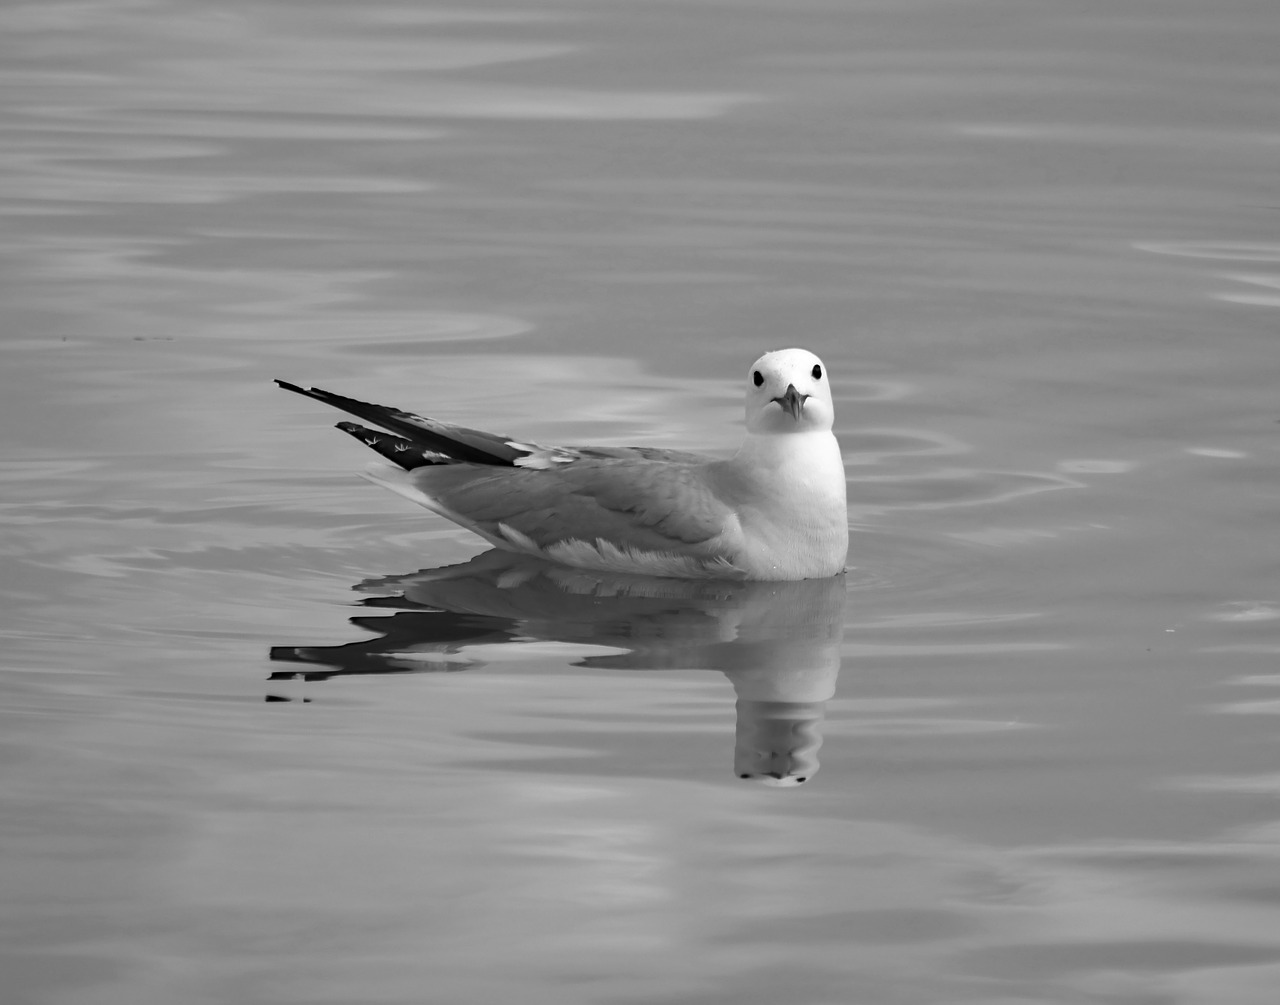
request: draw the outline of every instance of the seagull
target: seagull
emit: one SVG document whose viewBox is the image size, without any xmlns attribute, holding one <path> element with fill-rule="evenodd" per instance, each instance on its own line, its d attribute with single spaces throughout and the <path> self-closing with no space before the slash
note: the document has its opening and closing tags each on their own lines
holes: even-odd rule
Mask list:
<svg viewBox="0 0 1280 1005">
<path fill-rule="evenodd" d="M 722 461 L 690 452 L 641 447 L 586 447 L 542 446 L 279 380 L 278 386 L 336 407 L 378 428 L 344 420 L 337 427 L 365 443 L 386 460 L 363 474 L 366 478 L 464 527 L 499 548 L 569 566 L 607 572 L 691 579 L 782 581 L 833 577 L 844 572 L 848 545 L 846 486 L 841 450 L 832 430 L 834 415 L 828 372 L 822 361 L 807 349 L 793 348 L 764 353 L 748 370 L 745 389 L 745 437 L 733 457 Z"/>
</svg>

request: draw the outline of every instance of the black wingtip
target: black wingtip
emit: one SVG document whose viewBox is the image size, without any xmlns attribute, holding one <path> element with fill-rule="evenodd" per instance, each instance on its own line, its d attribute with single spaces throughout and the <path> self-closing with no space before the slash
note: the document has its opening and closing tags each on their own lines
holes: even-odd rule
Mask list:
<svg viewBox="0 0 1280 1005">
<path fill-rule="evenodd" d="M 321 401 L 327 404 L 333 404 L 327 400 L 327 393 L 315 387 L 307 388 L 279 378 L 274 378 L 274 382 L 282 389 L 310 398 Z"/>
<path fill-rule="evenodd" d="M 444 458 L 427 456 L 421 447 L 403 437 L 373 429 L 353 422 L 343 421 L 336 424 L 336 428 L 352 436 L 376 452 L 385 459 L 405 470 L 413 470 L 417 468 L 446 462 Z"/>
<path fill-rule="evenodd" d="M 275 377 L 274 382 L 280 387 L 345 411 L 380 425 L 386 424 L 386 420 L 394 420 L 401 416 L 408 417 L 408 413 L 404 413 L 397 409 L 362 401 L 316 387 L 304 387 Z"/>
<path fill-rule="evenodd" d="M 526 448 L 515 446 L 507 437 L 436 421 L 394 408 L 363 401 L 313 387 L 307 388 L 276 378 L 275 383 L 282 388 L 332 406 L 373 424 L 410 443 L 418 450 L 454 461 L 501 466 L 510 466 L 530 452 Z"/>
</svg>

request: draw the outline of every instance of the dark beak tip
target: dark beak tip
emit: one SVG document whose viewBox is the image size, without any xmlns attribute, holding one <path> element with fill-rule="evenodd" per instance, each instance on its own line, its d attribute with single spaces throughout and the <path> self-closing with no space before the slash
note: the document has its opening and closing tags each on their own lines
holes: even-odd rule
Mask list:
<svg viewBox="0 0 1280 1005">
<path fill-rule="evenodd" d="M 805 402 L 808 396 L 797 391 L 794 384 L 789 384 L 785 394 L 781 397 L 774 399 L 784 411 L 788 412 L 794 419 L 798 418 L 804 407 Z"/>
</svg>

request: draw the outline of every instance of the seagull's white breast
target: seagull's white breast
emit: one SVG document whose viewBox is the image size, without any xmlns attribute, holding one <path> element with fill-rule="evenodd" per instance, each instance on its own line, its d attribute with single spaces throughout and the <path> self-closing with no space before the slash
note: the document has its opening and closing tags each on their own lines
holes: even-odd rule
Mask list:
<svg viewBox="0 0 1280 1005">
<path fill-rule="evenodd" d="M 752 579 L 803 579 L 836 575 L 844 569 L 848 546 L 848 528 L 845 477 L 839 445 L 830 431 L 802 433 L 748 435 L 739 453 L 726 464 L 727 492 L 732 494 L 739 525 L 733 535 L 734 564 L 746 569 Z"/>
</svg>

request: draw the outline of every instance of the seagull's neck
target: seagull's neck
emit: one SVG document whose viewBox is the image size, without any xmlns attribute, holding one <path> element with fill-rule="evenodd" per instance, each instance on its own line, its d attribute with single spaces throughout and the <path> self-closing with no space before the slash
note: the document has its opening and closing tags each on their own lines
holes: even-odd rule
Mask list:
<svg viewBox="0 0 1280 1005">
<path fill-rule="evenodd" d="M 748 432 L 734 460 L 735 465 L 751 470 L 765 471 L 795 475 L 807 470 L 820 474 L 834 468 L 842 471 L 842 462 L 838 443 L 830 430 L 813 430 L 787 433 Z"/>
<path fill-rule="evenodd" d="M 790 505 L 802 503 L 807 506 L 831 507 L 843 511 L 845 503 L 845 476 L 839 443 L 829 429 L 793 433 L 748 433 L 738 452 L 729 463 L 739 479 L 756 487 L 754 491 Z"/>
</svg>

